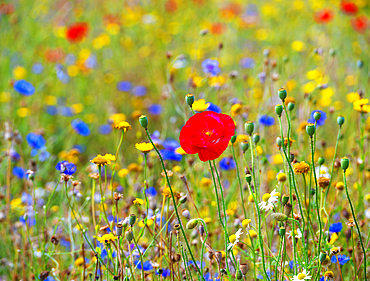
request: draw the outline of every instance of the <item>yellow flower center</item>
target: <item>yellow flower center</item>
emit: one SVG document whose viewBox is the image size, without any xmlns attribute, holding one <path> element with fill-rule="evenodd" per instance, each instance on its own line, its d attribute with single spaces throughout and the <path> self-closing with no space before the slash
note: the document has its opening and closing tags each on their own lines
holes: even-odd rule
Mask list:
<svg viewBox="0 0 370 281">
<path fill-rule="evenodd" d="M 211 136 L 213 133 L 213 131 L 208 131 L 204 133 L 208 136 Z"/>
<path fill-rule="evenodd" d="M 305 280 L 303 279 L 307 276 L 303 273 L 299 273 L 301 274 L 298 274 L 297 278 L 299 279 L 297 280 Z"/>
<path fill-rule="evenodd" d="M 271 196 L 269 193 L 265 193 L 262 197 L 262 200 L 265 202 L 267 202 Z"/>
</svg>

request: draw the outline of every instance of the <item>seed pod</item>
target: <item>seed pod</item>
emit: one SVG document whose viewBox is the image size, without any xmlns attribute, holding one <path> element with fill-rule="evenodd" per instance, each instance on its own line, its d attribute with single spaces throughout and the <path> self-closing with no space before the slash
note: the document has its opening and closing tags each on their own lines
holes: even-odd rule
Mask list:
<svg viewBox="0 0 370 281">
<path fill-rule="evenodd" d="M 292 205 L 289 203 L 288 203 L 284 205 L 284 214 L 287 216 L 289 216 L 291 212 L 292 208 Z"/>
<path fill-rule="evenodd" d="M 286 221 L 288 219 L 287 215 L 286 215 L 282 213 L 274 213 L 271 215 L 274 220 L 279 221 Z"/>
<path fill-rule="evenodd" d="M 287 90 L 286 92 L 285 88 L 280 88 L 278 91 L 278 95 L 280 99 L 284 102 L 287 96 Z"/>
<path fill-rule="evenodd" d="M 249 269 L 248 264 L 240 264 L 239 268 L 242 274 L 245 275 L 246 275 Z"/>
<path fill-rule="evenodd" d="M 146 115 L 141 115 L 139 118 L 139 122 L 141 126 L 145 129 L 147 129 L 148 125 L 148 119 Z"/>
<path fill-rule="evenodd" d="M 249 121 L 245 123 L 245 130 L 249 135 L 253 135 L 252 134 L 254 130 L 254 123 L 250 121 Z"/>
<path fill-rule="evenodd" d="M 193 229 L 197 226 L 198 222 L 196 219 L 191 219 L 191 221 L 190 219 L 186 225 L 186 228 L 189 229 Z"/>
</svg>

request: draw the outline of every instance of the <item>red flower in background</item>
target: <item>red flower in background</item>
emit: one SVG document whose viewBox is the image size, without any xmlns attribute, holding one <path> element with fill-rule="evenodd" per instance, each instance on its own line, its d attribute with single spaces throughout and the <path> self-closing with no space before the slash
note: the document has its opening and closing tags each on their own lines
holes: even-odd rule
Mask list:
<svg viewBox="0 0 370 281">
<path fill-rule="evenodd" d="M 88 24 L 83 22 L 84 23 L 76 23 L 72 25 L 68 28 L 66 32 L 66 36 L 69 42 L 74 43 L 76 43 L 82 41 L 86 36 L 88 32 Z"/>
<path fill-rule="evenodd" d="M 340 5 L 341 10 L 346 14 L 351 15 L 355 15 L 357 13 L 358 9 L 357 5 L 353 2 L 346 1 L 342 1 Z"/>
<path fill-rule="evenodd" d="M 354 30 L 360 33 L 364 33 L 368 27 L 369 23 L 368 18 L 365 16 L 360 16 L 351 20 L 351 23 Z"/>
<path fill-rule="evenodd" d="M 65 53 L 62 48 L 58 48 L 54 49 L 47 49 L 45 53 L 45 57 L 47 61 L 54 63 L 60 62 L 65 57 Z"/>
<path fill-rule="evenodd" d="M 189 119 L 183 127 L 180 133 L 180 144 L 184 151 L 189 154 L 194 154 L 198 153 L 200 160 L 203 161 L 213 160 L 219 157 L 226 149 L 232 136 L 235 134 L 235 125 L 233 120 L 229 115 L 216 113 L 212 111 L 206 111 L 204 112 L 198 113 L 191 117 Z"/>
<path fill-rule="evenodd" d="M 314 18 L 316 22 L 322 24 L 326 24 L 333 20 L 334 15 L 333 11 L 329 9 L 324 9 L 319 11 L 314 14 Z"/>
</svg>

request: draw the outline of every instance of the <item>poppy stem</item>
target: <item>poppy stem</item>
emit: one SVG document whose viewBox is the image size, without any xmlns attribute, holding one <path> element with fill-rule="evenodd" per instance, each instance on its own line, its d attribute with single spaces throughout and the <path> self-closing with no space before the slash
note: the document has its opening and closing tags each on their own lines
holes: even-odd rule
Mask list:
<svg viewBox="0 0 370 281">
<path fill-rule="evenodd" d="M 233 157 L 236 165 L 236 169 L 237 177 L 239 185 L 240 193 L 242 204 L 243 209 L 244 213 L 244 217 L 246 220 L 247 216 L 246 210 L 244 204 L 243 189 L 239 172 L 239 168 L 236 157 L 235 152 L 233 145 L 231 145 Z"/>
</svg>

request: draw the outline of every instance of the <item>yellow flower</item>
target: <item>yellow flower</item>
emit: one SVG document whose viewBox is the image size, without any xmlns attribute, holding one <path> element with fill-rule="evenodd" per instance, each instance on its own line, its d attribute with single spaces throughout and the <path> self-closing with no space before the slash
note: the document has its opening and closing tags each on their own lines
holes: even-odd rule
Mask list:
<svg viewBox="0 0 370 281">
<path fill-rule="evenodd" d="M 75 260 L 75 266 L 78 267 L 83 265 L 84 263 L 84 259 L 81 257 Z"/>
<path fill-rule="evenodd" d="M 194 102 L 192 106 L 192 107 L 195 111 L 202 112 L 206 110 L 207 110 L 210 105 L 210 103 L 206 103 L 204 99 L 200 99 L 195 101 Z"/>
<path fill-rule="evenodd" d="M 298 163 L 297 163 L 293 165 L 295 175 L 296 174 L 304 174 L 309 173 L 307 172 L 311 169 L 310 168 L 309 164 L 308 164 L 303 161 Z"/>
<path fill-rule="evenodd" d="M 279 173 L 277 176 L 277 180 L 280 182 L 285 182 L 287 178 L 286 174 L 284 173 Z"/>
<path fill-rule="evenodd" d="M 140 199 L 141 198 L 137 198 L 132 202 L 135 204 L 139 205 L 143 205 L 144 204 L 144 200 Z"/>
<path fill-rule="evenodd" d="M 116 159 L 115 155 L 109 154 L 105 154 L 105 155 L 101 157 L 105 158 L 108 162 L 108 164 L 111 164 L 112 161 L 116 161 Z M 102 156 L 100 155 L 99 155 L 97 156 Z"/>
<path fill-rule="evenodd" d="M 201 186 L 204 187 L 208 187 L 210 186 L 212 182 L 210 178 L 202 178 L 201 181 Z"/>
<path fill-rule="evenodd" d="M 117 236 L 116 236 L 111 233 L 107 234 L 105 234 L 101 237 L 97 237 L 97 240 L 101 243 L 110 243 L 112 241 L 117 240 Z"/>
<path fill-rule="evenodd" d="M 240 134 L 242 135 L 238 135 L 236 139 L 236 142 L 241 142 L 239 143 L 244 142 L 248 142 L 249 140 L 249 136 L 244 134 Z"/>
<path fill-rule="evenodd" d="M 104 166 L 108 164 L 108 160 L 101 156 L 101 155 L 97 155 L 99 156 L 95 157 L 91 160 L 89 161 L 99 166 Z"/>
<path fill-rule="evenodd" d="M 245 219 L 242 221 L 242 225 L 245 229 L 246 228 L 250 225 L 251 221 L 251 219 Z"/>
<path fill-rule="evenodd" d="M 243 106 L 240 104 L 234 104 L 231 108 L 231 115 L 234 117 L 242 113 Z"/>
<path fill-rule="evenodd" d="M 174 151 L 178 154 L 182 155 L 186 155 L 187 153 L 182 149 L 184 148 L 180 147 L 178 148 Z"/>
<path fill-rule="evenodd" d="M 257 233 L 255 230 L 249 230 L 249 234 L 251 238 L 253 238 L 257 237 L 258 234 Z"/>
<path fill-rule="evenodd" d="M 135 146 L 136 149 L 144 153 L 148 153 L 149 152 L 153 149 L 154 149 L 153 145 L 151 143 L 147 143 L 143 142 L 144 143 L 136 143 Z"/>
<path fill-rule="evenodd" d="M 354 101 L 353 104 L 354 110 L 358 111 L 359 112 L 366 113 L 370 112 L 370 105 L 368 105 L 369 101 L 369 99 L 359 99 L 361 100 Z"/>
<path fill-rule="evenodd" d="M 347 101 L 351 103 L 355 102 L 356 101 L 361 99 L 360 95 L 356 92 L 350 92 L 352 93 L 348 93 L 346 96 Z"/>
<path fill-rule="evenodd" d="M 127 169 L 122 169 L 118 171 L 118 175 L 121 179 L 122 178 L 126 177 L 129 172 L 129 170 Z"/>
<path fill-rule="evenodd" d="M 116 129 L 123 129 L 124 131 L 125 132 L 126 132 L 131 129 L 131 125 L 127 122 L 126 121 L 122 121 L 117 124 L 115 126 Z"/>
</svg>

